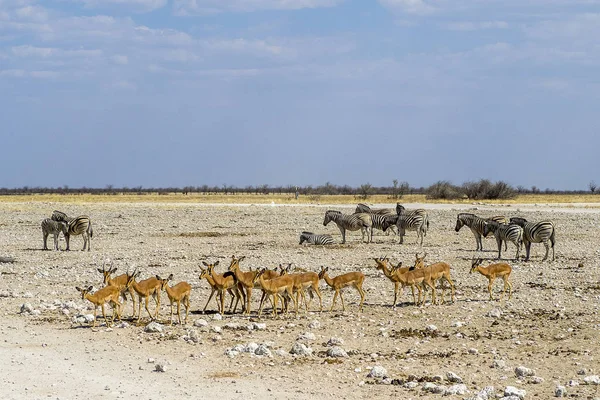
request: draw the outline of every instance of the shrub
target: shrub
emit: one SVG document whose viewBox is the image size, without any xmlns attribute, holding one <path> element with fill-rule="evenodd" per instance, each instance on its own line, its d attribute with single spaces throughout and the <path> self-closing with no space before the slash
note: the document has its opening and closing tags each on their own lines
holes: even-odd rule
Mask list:
<svg viewBox="0 0 600 400">
<path fill-rule="evenodd" d="M 463 194 L 460 188 L 454 185 L 448 181 L 438 181 L 426 189 L 426 197 L 429 199 L 444 199 L 449 200 L 462 198 Z"/>
</svg>

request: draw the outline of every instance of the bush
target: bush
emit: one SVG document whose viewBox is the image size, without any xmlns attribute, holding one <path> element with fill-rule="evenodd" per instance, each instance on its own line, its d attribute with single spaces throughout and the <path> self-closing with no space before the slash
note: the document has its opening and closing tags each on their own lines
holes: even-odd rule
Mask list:
<svg viewBox="0 0 600 400">
<path fill-rule="evenodd" d="M 449 200 L 462 198 L 463 194 L 460 188 L 452 184 L 448 181 L 439 181 L 426 189 L 426 195 L 427 199 L 444 199 Z"/>
<path fill-rule="evenodd" d="M 494 183 L 485 179 L 475 182 L 470 181 L 466 182 L 462 185 L 462 190 L 468 199 L 476 199 L 480 200 L 487 199 L 506 199 L 515 197 L 517 193 L 513 187 L 502 181 Z"/>
</svg>

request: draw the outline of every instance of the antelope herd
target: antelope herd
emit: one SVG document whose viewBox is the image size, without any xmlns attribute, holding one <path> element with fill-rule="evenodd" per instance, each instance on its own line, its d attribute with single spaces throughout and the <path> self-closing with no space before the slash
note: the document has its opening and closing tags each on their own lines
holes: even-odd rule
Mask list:
<svg viewBox="0 0 600 400">
<path fill-rule="evenodd" d="M 297 268 L 293 270 L 291 264 L 272 269 L 264 268 L 243 271 L 239 264 L 245 257 L 232 256 L 227 270 L 221 274 L 216 271 L 219 261 L 211 263 L 204 261 L 200 267 L 200 280 L 206 280 L 212 290 L 202 311 L 205 312 L 215 294 L 218 313 L 225 314 L 225 298 L 228 293 L 231 298 L 228 313 L 235 313 L 241 303 L 241 312 L 245 315 L 250 315 L 253 288 L 262 292 L 257 314 L 261 317 L 266 301 L 270 301 L 272 316 L 277 317 L 279 312 L 288 314 L 290 302 L 297 317 L 302 302 L 307 313 L 316 295 L 319 301 L 318 311 L 323 312 L 323 300 L 319 285 L 322 279 L 334 293 L 329 311 L 334 311 L 338 296 L 342 304 L 342 312 L 346 310 L 343 294 L 344 288 L 353 287 L 357 291 L 360 298 L 358 309 L 362 313 L 366 295 L 363 285 L 366 275 L 357 270 L 332 277 L 328 275 L 330 268 L 322 266 L 318 273 Z M 105 265 L 97 269 L 102 276 L 103 287 L 94 293 L 92 285 L 86 288 L 76 287 L 83 299 L 87 299 L 95 306 L 93 327 L 96 325 L 97 311 L 100 307 L 107 326 L 122 318 L 123 304 L 120 300 L 132 299 L 132 319 L 142 320 L 142 300 L 149 320 L 158 320 L 161 303 L 161 292 L 166 292 L 170 303 L 170 324 L 172 324 L 175 304 L 178 324 L 186 324 L 190 310 L 191 285 L 185 281 L 169 286 L 173 279 L 173 273 L 164 279 L 157 275 L 138 280 L 141 274 L 137 269 L 118 276 L 113 276 L 118 269 L 111 264 L 107 269 Z M 373 258 L 375 268 L 394 284 L 394 299 L 391 307 L 396 307 L 400 288 L 411 287 L 413 305 L 424 305 L 426 301 L 426 291 L 431 290 L 431 305 L 444 304 L 446 288 L 450 288 L 450 300 L 455 303 L 455 286 L 451 276 L 451 267 L 448 263 L 441 261 L 426 265 L 427 252 L 421 256 L 417 252 L 413 266 L 403 267 L 401 261 L 394 265 L 388 257 Z M 343 214 L 338 211 L 328 210 L 325 215 L 324 226 L 333 221 L 338 225 L 344 244 L 346 230 L 361 230 L 367 242 L 372 242 L 372 228 L 397 231 L 401 241 L 406 230 L 415 230 L 421 244 L 429 226 L 429 218 L 424 209 L 408 211 L 398 203 L 396 210 L 389 209 L 373 210 L 360 203 L 354 214 Z M 501 254 L 501 245 L 510 241 L 517 247 L 517 260 L 521 244 L 526 243 L 528 260 L 530 243 L 544 243 L 546 250 L 546 260 L 550 246 L 554 250 L 554 226 L 552 222 L 529 223 L 524 218 L 512 218 L 510 223 L 503 217 L 495 216 L 486 220 L 469 213 L 459 213 L 457 219 L 456 232 L 463 226 L 468 226 L 475 236 L 478 250 L 483 249 L 481 237 L 493 232 L 498 244 L 498 259 Z M 92 233 L 90 218 L 86 216 L 71 218 L 56 210 L 51 217 L 42 222 L 45 250 L 47 235 L 54 234 L 54 248 L 58 250 L 58 235 L 61 231 L 67 239 L 70 234 L 84 234 L 84 247 L 88 249 Z M 508 300 L 512 295 L 512 284 L 508 281 L 513 269 L 507 262 L 498 262 L 483 267 L 481 258 L 473 258 L 470 273 L 477 272 L 488 279 L 489 300 L 493 300 L 492 287 L 496 278 L 502 278 L 504 285 L 499 301 L 508 289 Z M 300 235 L 300 245 L 304 242 L 320 246 L 332 245 L 333 240 L 330 235 L 305 232 Z M 112 318 L 108 321 L 105 311 L 106 302 L 112 306 Z M 154 313 L 149 310 L 150 296 L 154 301 Z M 185 317 L 180 316 L 182 303 L 185 310 Z M 438 295 L 438 283 L 443 291 Z"/>
</svg>

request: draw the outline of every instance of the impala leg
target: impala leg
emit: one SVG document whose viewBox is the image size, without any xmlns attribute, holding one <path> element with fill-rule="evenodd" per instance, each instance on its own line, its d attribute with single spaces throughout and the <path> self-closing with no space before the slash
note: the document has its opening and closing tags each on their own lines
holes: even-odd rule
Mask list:
<svg viewBox="0 0 600 400">
<path fill-rule="evenodd" d="M 397 303 L 397 299 L 399 288 L 399 282 L 394 282 L 394 297 L 393 308 L 395 308 Z"/>
<path fill-rule="evenodd" d="M 145 302 L 145 308 L 151 320 L 153 319 L 152 313 L 150 312 L 148 307 L 149 303 L 149 296 L 145 296 L 144 298 Z"/>
<path fill-rule="evenodd" d="M 338 293 L 337 289 L 334 293 L 334 296 L 331 307 L 329 311 L 331 312 L 333 309 L 335 305 L 337 299 Z"/>
<path fill-rule="evenodd" d="M 358 286 L 357 284 L 356 288 L 358 291 L 361 297 L 359 307 L 359 311 L 362 312 L 365 297 L 365 293 L 361 286 Z"/>
<path fill-rule="evenodd" d="M 188 315 L 190 306 L 190 301 L 189 297 L 190 297 L 189 295 L 185 297 L 185 303 L 186 312 L 184 322 L 184 324 L 187 324 L 188 319 Z"/>
<path fill-rule="evenodd" d="M 221 297 L 221 306 L 220 304 L 221 314 L 224 314 L 224 305 L 225 291 L 221 289 L 222 290 L 219 290 Z"/>
<path fill-rule="evenodd" d="M 177 312 L 178 316 L 179 324 L 182 325 L 181 316 L 180 312 L 181 300 L 177 300 Z"/>
<path fill-rule="evenodd" d="M 98 306 L 95 306 L 94 313 L 94 320 L 92 326 L 93 329 L 96 325 L 97 316 L 97 312 Z"/>
<path fill-rule="evenodd" d="M 205 313 L 207 307 L 214 294 L 216 290 L 213 287 L 211 291 L 211 292 L 207 301 L 203 309 L 203 313 Z"/>
<path fill-rule="evenodd" d="M 340 297 L 342 304 L 343 312 L 345 312 L 345 303 L 343 297 L 342 291 L 340 289 L 339 296 Z"/>
<path fill-rule="evenodd" d="M 103 317 L 108 328 L 109 326 L 110 328 L 110 325 L 106 317 L 105 310 L 105 303 L 102 303 L 101 308 Z"/>
<path fill-rule="evenodd" d="M 246 314 L 250 314 L 251 306 L 250 307 L 251 299 L 252 289 L 251 287 L 247 287 L 246 290 Z"/>
<path fill-rule="evenodd" d="M 488 286 L 489 298 L 490 302 L 491 300 L 495 300 L 493 298 L 492 290 L 493 284 L 494 279 L 490 277 Z"/>
<path fill-rule="evenodd" d="M 323 310 L 322 297 L 319 289 L 318 286 L 317 286 L 315 290 L 314 290 L 317 295 L 319 299 L 320 307 L 320 312 L 324 311 Z"/>
</svg>

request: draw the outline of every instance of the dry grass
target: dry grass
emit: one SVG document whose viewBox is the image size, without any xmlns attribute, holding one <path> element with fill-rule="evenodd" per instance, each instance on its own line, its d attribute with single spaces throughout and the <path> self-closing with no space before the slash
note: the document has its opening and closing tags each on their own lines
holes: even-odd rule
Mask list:
<svg viewBox="0 0 600 400">
<path fill-rule="evenodd" d="M 238 378 L 240 377 L 239 373 L 238 373 L 234 371 L 218 371 L 208 375 L 208 378 L 216 379 L 231 378 Z"/>
<path fill-rule="evenodd" d="M 44 202 L 51 203 L 66 203 L 73 204 L 96 203 L 194 203 L 243 204 L 268 204 L 272 202 L 279 204 L 351 204 L 361 202 L 365 202 L 369 204 L 388 204 L 398 202 L 405 204 L 416 203 L 455 204 L 471 204 L 474 200 L 429 200 L 423 195 L 406 195 L 398 200 L 392 199 L 386 195 L 374 195 L 365 200 L 360 199 L 352 195 L 327 195 L 319 196 L 311 195 L 307 196 L 301 195 L 297 201 L 292 194 L 272 194 L 268 195 L 258 194 L 245 194 L 227 195 L 219 194 L 209 195 L 196 193 L 185 195 L 178 193 L 172 193 L 164 194 L 153 193 L 144 195 L 132 194 L 98 195 L 89 194 L 75 195 L 43 194 L 0 196 L 0 203 Z M 527 194 L 517 196 L 513 199 L 507 200 L 485 200 L 480 203 L 493 204 L 576 203 L 597 203 L 600 207 L 600 194 L 582 194 L 573 195 L 565 194 Z"/>
</svg>

